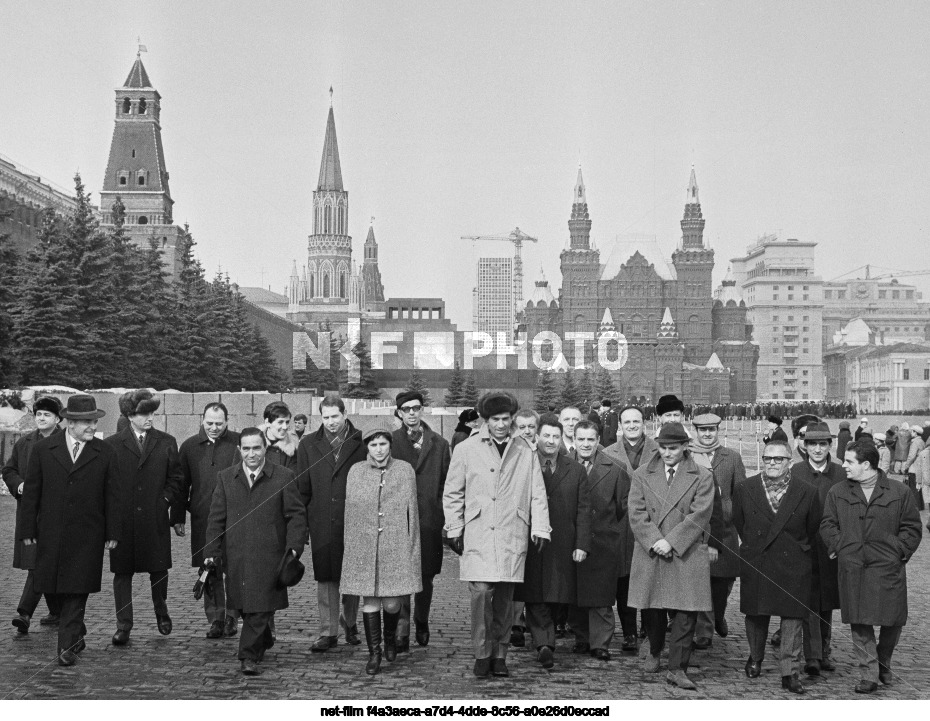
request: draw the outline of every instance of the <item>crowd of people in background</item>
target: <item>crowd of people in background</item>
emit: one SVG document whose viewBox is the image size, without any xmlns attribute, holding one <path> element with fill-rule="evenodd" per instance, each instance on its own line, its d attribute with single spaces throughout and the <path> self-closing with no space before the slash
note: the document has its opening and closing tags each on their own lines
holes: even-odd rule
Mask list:
<svg viewBox="0 0 930 721">
<path fill-rule="evenodd" d="M 430 645 L 432 592 L 448 548 L 459 557 L 459 577 L 467 584 L 474 677 L 509 677 L 508 648 L 532 644 L 534 662 L 549 670 L 558 663 L 557 638 L 574 638 L 570 651 L 609 663 L 619 616 L 620 654 L 635 656 L 644 642 L 643 672 L 658 673 L 668 647 L 667 682 L 684 690 L 698 688 L 689 671 L 692 656 L 731 634 L 725 613 L 737 579 L 748 648 L 745 675 L 759 679 L 768 644 L 777 649 L 780 684 L 788 693 L 805 693 L 801 677 L 833 672 L 837 609 L 849 630 L 861 673 L 855 691 L 867 694 L 895 681 L 891 657 L 907 619 L 906 565 L 922 538 L 920 514 L 930 482 L 930 425 L 875 431 L 864 417 L 853 431 L 845 420 L 835 438 L 822 418 L 856 409 L 814 403 L 695 407 L 667 394 L 654 406 L 602 404 L 587 411 L 570 406 L 542 414 L 522 408 L 507 391 L 490 391 L 460 415 L 450 443 L 424 420 L 424 395 L 413 390 L 398 394 L 394 414 L 399 422 L 361 430 L 353 424 L 339 395 L 325 396 L 316 409 L 321 425 L 311 433 L 310 419 L 277 400 L 264 408 L 262 424 L 233 431 L 223 403 L 207 403 L 198 433 L 182 442 L 153 427 L 160 400 L 147 390 L 122 395 L 118 431 L 104 440 L 95 435 L 102 412 L 90 395 L 38 398 L 32 408 L 37 429 L 18 441 L 1 474 L 17 504 L 14 567 L 28 571 L 12 626 L 27 634 L 43 595 L 50 611 L 39 623 L 58 625 L 57 664 L 72 667 L 87 644 L 84 617 L 88 596 L 101 590 L 103 550 L 108 550 L 115 608 L 114 646 L 128 646 L 134 631 L 133 575 L 147 574 L 157 633 L 173 633 L 168 593 L 172 534 L 190 537 L 190 567 L 196 568 L 208 640 L 239 637 L 238 658 L 243 675 L 259 675 L 267 650 L 276 644 L 275 614 L 288 607 L 288 589 L 303 580 L 306 545 L 317 590 L 319 632 L 309 650 L 323 654 L 339 644 L 367 645 L 366 674 L 375 675 L 410 651 L 411 631 L 418 646 Z M 765 419 L 762 468 L 748 478 L 740 452 L 722 445 L 717 433 L 725 418 Z M 772 616 L 780 618 L 777 632 L 768 639 Z M 645 432 L 651 419 L 658 420 L 654 437 Z"/>
</svg>

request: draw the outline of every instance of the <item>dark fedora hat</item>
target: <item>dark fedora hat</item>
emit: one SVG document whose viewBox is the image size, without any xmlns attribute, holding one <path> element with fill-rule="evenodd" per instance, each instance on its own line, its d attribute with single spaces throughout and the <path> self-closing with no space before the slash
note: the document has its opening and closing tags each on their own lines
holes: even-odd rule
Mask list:
<svg viewBox="0 0 930 721">
<path fill-rule="evenodd" d="M 288 549 L 279 564 L 277 572 L 277 587 L 282 588 L 291 587 L 297 585 L 303 577 L 305 572 L 305 565 Z"/>
<path fill-rule="evenodd" d="M 659 434 L 655 439 L 658 444 L 688 443 L 692 440 L 685 430 L 682 424 L 677 422 L 670 422 L 662 425 Z"/>
<path fill-rule="evenodd" d="M 807 426 L 804 439 L 805 441 L 832 441 L 833 436 L 827 423 L 821 422 L 812 423 Z"/>
<path fill-rule="evenodd" d="M 66 407 L 60 414 L 62 418 L 72 420 L 89 420 L 98 419 L 105 416 L 105 411 L 97 409 L 95 398 L 87 394 L 76 394 L 68 398 Z"/>
</svg>

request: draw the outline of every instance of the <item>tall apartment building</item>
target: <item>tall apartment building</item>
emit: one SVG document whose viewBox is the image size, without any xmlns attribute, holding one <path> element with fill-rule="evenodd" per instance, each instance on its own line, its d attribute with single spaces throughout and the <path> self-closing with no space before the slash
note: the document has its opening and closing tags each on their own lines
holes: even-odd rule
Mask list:
<svg viewBox="0 0 930 721">
<path fill-rule="evenodd" d="M 475 320 L 474 330 L 489 333 L 493 339 L 497 340 L 497 333 L 503 333 L 508 343 L 513 342 L 515 321 L 514 309 L 513 257 L 479 257 L 477 268 L 477 292 L 474 296 L 475 308 L 473 316 Z"/>
<path fill-rule="evenodd" d="M 759 345 L 759 356 L 756 379 L 757 398 L 785 400 L 821 399 L 824 393 L 822 361 L 823 343 L 823 280 L 814 272 L 816 243 L 794 239 L 780 240 L 774 235 L 765 235 L 747 248 L 746 255 L 731 260 L 731 275 L 740 288 L 748 309 L 748 321 L 753 325 L 753 334 Z"/>
</svg>

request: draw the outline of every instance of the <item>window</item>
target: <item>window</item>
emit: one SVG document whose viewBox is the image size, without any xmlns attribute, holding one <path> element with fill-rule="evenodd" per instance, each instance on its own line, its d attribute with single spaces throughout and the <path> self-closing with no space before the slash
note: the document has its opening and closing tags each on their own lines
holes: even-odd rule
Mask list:
<svg viewBox="0 0 930 721">
<path fill-rule="evenodd" d="M 147 105 L 146 100 L 143 98 L 139 100 L 138 107 L 138 114 L 144 115 L 147 111 Z"/>
<path fill-rule="evenodd" d="M 913 299 L 914 295 L 914 291 L 909 290 L 907 291 L 906 292 L 906 299 L 910 300 Z"/>
<path fill-rule="evenodd" d="M 146 180 L 145 175 L 144 173 L 140 173 L 137 178 L 137 183 L 139 186 L 143 186 L 146 184 Z"/>
<path fill-rule="evenodd" d="M 805 316 L 807 315 L 803 316 L 803 320 L 804 322 L 808 322 L 809 320 L 809 316 Z"/>
<path fill-rule="evenodd" d="M 793 315 L 789 315 L 788 317 L 788 321 L 793 323 L 794 319 Z"/>
<path fill-rule="evenodd" d="M 773 294 L 773 300 L 775 300 L 775 301 L 779 300 L 779 295 L 777 294 Z"/>
<path fill-rule="evenodd" d="M 131 114 L 131 102 L 129 98 L 124 98 L 122 106 L 122 110 L 123 114 Z"/>
<path fill-rule="evenodd" d="M 903 372 L 903 380 L 909 380 L 909 369 L 904 367 Z"/>
<path fill-rule="evenodd" d="M 803 291 L 807 291 L 809 290 L 809 286 L 805 285 L 804 284 L 803 289 L 802 287 Z"/>
<path fill-rule="evenodd" d="M 809 332 L 809 326 L 804 326 L 802 331 L 806 333 Z"/>
<path fill-rule="evenodd" d="M 846 294 L 845 290 L 839 290 L 838 293 L 838 299 L 841 300 L 845 300 L 846 296 Z"/>
<path fill-rule="evenodd" d="M 809 371 L 807 370 L 803 370 L 802 373 L 802 375 L 806 377 L 807 376 L 809 375 Z"/>
<path fill-rule="evenodd" d="M 777 380 L 773 380 L 772 382 L 772 386 L 775 387 L 779 386 L 778 385 L 778 381 Z"/>
<path fill-rule="evenodd" d="M 893 290 L 892 293 L 892 298 L 895 299 L 900 299 L 900 291 L 898 290 Z"/>
<path fill-rule="evenodd" d="M 772 317 L 772 321 L 774 322 L 778 322 L 779 320 L 779 316 L 776 315 Z"/>
<path fill-rule="evenodd" d="M 131 151 L 131 157 L 134 158 L 136 157 L 136 151 L 134 147 Z"/>
<path fill-rule="evenodd" d="M 144 216 L 144 215 L 139 217 L 138 222 L 139 225 L 144 225 L 148 224 L 148 220 L 147 216 Z"/>
<path fill-rule="evenodd" d="M 128 184 L 128 177 L 125 175 L 121 174 L 119 177 L 119 185 L 124 186 Z"/>
<path fill-rule="evenodd" d="M 774 290 L 772 291 L 777 291 L 779 290 L 779 286 L 777 285 L 773 285 L 772 289 Z"/>
<path fill-rule="evenodd" d="M 887 297 L 887 291 L 885 290 L 879 290 L 879 299 L 886 299 Z"/>
<path fill-rule="evenodd" d="M 930 380 L 930 369 L 926 368 L 923 371 L 923 379 L 926 380 Z"/>
<path fill-rule="evenodd" d="M 793 285 L 789 285 L 788 287 L 788 291 L 792 291 L 794 290 L 794 286 Z"/>
<path fill-rule="evenodd" d="M 809 294 L 803 294 L 803 298 L 802 299 L 806 301 L 807 300 L 809 300 Z"/>
<path fill-rule="evenodd" d="M 824 294 L 825 299 L 832 299 L 832 290 L 826 290 L 825 289 Z"/>
<path fill-rule="evenodd" d="M 789 301 L 790 301 L 794 299 L 794 295 L 789 293 L 787 297 Z"/>
</svg>

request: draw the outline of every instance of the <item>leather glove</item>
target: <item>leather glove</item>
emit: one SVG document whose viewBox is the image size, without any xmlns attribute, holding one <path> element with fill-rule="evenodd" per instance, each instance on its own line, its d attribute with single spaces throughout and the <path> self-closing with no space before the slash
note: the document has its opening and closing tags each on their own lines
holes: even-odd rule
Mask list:
<svg viewBox="0 0 930 721">
<path fill-rule="evenodd" d="M 454 538 L 448 538 L 444 539 L 445 544 L 457 555 L 460 556 L 463 554 L 464 548 L 463 536 L 459 536 Z"/>
<path fill-rule="evenodd" d="M 534 539 L 534 544 L 537 553 L 543 552 L 542 551 L 548 542 L 546 538 L 538 537 Z"/>
</svg>

